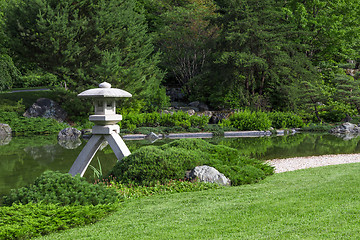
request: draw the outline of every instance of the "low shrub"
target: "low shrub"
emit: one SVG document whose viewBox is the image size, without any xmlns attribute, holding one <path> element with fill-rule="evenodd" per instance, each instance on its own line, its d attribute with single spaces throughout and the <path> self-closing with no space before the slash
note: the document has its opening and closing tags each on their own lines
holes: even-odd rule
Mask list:
<svg viewBox="0 0 360 240">
<path fill-rule="evenodd" d="M 15 112 L 0 112 L 0 122 L 8 124 L 11 128 L 14 135 L 18 135 L 41 134 L 52 134 L 56 133 L 65 128 L 69 126 L 65 123 L 61 123 L 53 119 L 45 118 L 29 118 L 21 116 Z"/>
<path fill-rule="evenodd" d="M 115 178 L 110 177 L 111 180 L 105 179 L 101 182 L 112 188 L 115 188 L 120 194 L 120 195 L 126 199 L 130 199 L 142 197 L 146 196 L 168 194 L 172 193 L 191 192 L 200 191 L 219 188 L 221 187 L 218 184 L 201 182 L 197 181 L 196 179 L 192 181 L 186 181 L 185 179 L 173 180 L 168 181 L 163 183 L 157 182 L 151 182 L 147 184 L 147 186 L 140 185 L 135 183 L 130 183 L 126 184 L 117 182 Z"/>
<path fill-rule="evenodd" d="M 269 118 L 267 113 L 263 112 L 254 112 L 247 110 L 242 111 L 236 112 L 229 117 L 229 121 L 230 126 L 237 128 L 237 129 L 242 131 L 247 130 L 266 130 L 270 128 L 271 126 L 271 121 Z"/>
<path fill-rule="evenodd" d="M 61 206 L 70 205 L 91 205 L 115 203 L 115 202 L 119 201 L 119 195 L 113 190 L 100 185 L 96 185 L 89 183 L 78 175 L 73 177 L 69 174 L 64 174 L 59 172 L 47 171 L 35 180 L 34 184 L 29 186 L 20 188 L 16 190 L 11 190 L 10 194 L 4 197 L 3 198 L 3 205 L 10 206 L 15 203 L 17 204 L 38 203 L 46 203 L 57 204 Z"/>
<path fill-rule="evenodd" d="M 9 207 L 0 207 L 0 239 L 28 239 L 39 236 L 48 234 L 56 231 L 68 229 L 74 227 L 93 223 L 103 218 L 116 209 L 119 206 L 115 204 L 98 205 L 94 206 L 91 205 L 87 206 L 74 205 L 70 206 L 60 206 L 56 204 L 30 203 L 25 205 L 19 204 L 15 204 Z"/>
<path fill-rule="evenodd" d="M 199 116 L 195 115 L 191 116 L 185 112 L 180 111 L 172 114 L 159 113 L 155 112 L 151 113 L 133 113 L 125 114 L 120 124 L 122 128 L 133 130 L 140 127 L 160 127 L 158 126 L 167 127 L 180 127 L 188 129 L 189 128 L 202 128 L 206 126 L 209 120 L 209 116 Z"/>
<path fill-rule="evenodd" d="M 293 113 L 285 112 L 280 112 L 274 111 L 276 112 L 272 112 L 268 113 L 268 116 L 272 123 L 272 127 L 276 129 L 287 128 L 300 128 L 304 126 L 303 119 L 302 121 L 301 117 Z"/>
<path fill-rule="evenodd" d="M 157 182 L 164 183 L 172 179 L 183 179 L 186 171 L 201 165 L 208 165 L 214 167 L 226 176 L 232 181 L 232 185 L 237 185 L 257 182 L 264 177 L 273 173 L 273 168 L 267 164 L 261 163 L 257 160 L 240 156 L 239 151 L 235 149 L 221 145 L 213 145 L 201 139 L 182 139 L 160 146 L 149 146 L 143 147 L 124 158 L 114 166 L 110 174 L 116 177 L 118 181 L 125 184 L 132 183 L 147 185 L 153 182 Z"/>
<path fill-rule="evenodd" d="M 302 131 L 317 132 L 327 132 L 333 128 L 334 128 L 334 126 L 326 123 L 321 123 L 317 124 L 315 123 L 311 123 L 306 126 L 302 128 Z"/>
</svg>

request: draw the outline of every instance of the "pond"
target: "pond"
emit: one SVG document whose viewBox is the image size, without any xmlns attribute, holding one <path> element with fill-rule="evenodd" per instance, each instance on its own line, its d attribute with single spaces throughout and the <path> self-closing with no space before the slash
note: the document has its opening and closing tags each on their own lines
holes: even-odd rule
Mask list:
<svg viewBox="0 0 360 240">
<path fill-rule="evenodd" d="M 75 149 L 68 149 L 64 148 L 57 143 L 56 135 L 52 136 L 18 137 L 13 137 L 8 144 L 0 146 L 0 195 L 7 194 L 12 188 L 17 188 L 31 184 L 42 173 L 47 170 L 51 170 L 63 172 L 68 172 L 76 158 L 86 143 L 84 140 L 81 145 Z M 355 138 L 346 141 L 338 137 L 327 134 L 317 134 L 299 133 L 301 134 L 269 137 L 235 138 L 220 138 L 206 139 L 211 143 L 224 145 L 238 149 L 245 155 L 264 160 L 278 158 L 284 158 L 300 156 L 322 155 L 329 154 L 352 153 L 360 153 L 360 137 Z M 100 161 L 102 170 L 104 174 L 111 169 L 116 162 L 116 158 L 109 146 L 96 153 L 91 165 L 98 169 L 98 158 Z M 125 141 L 131 152 L 142 146 L 151 144 L 149 141 L 143 140 L 131 141 Z M 84 176 L 90 180 L 94 177 L 94 171 L 89 167 Z M 159 140 L 153 144 L 160 145 L 170 141 L 171 140 Z"/>
</svg>

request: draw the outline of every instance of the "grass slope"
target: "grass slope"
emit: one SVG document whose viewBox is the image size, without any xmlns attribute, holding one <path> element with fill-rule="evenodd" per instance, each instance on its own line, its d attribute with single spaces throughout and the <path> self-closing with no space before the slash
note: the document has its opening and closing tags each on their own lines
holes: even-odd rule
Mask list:
<svg viewBox="0 0 360 240">
<path fill-rule="evenodd" d="M 360 237 L 360 164 L 345 164 L 276 174 L 257 184 L 211 190 L 201 192 L 185 193 L 152 197 L 126 201 L 121 209 L 105 219 L 93 225 L 74 229 L 44 237 L 40 239 L 182 239 L 356 239 Z"/>
</svg>

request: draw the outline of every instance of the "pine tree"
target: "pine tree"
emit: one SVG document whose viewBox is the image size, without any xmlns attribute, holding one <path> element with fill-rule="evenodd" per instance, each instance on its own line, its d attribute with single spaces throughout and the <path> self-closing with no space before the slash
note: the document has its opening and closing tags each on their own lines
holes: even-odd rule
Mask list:
<svg viewBox="0 0 360 240">
<path fill-rule="evenodd" d="M 27 0 L 13 5 L 7 16 L 7 33 L 11 40 L 10 48 L 13 52 L 14 60 L 18 66 L 23 66 L 27 69 L 39 69 L 54 74 L 68 84 L 69 88 L 81 90 L 90 85 L 94 86 L 101 82 L 106 81 L 116 87 L 124 89 L 132 93 L 134 98 L 143 99 L 143 103 L 151 104 L 151 99 L 156 99 L 158 94 L 166 94 L 158 88 L 164 75 L 157 66 L 160 57 L 154 51 L 152 36 L 148 32 L 145 17 L 135 0 L 121 0 L 117 1 L 105 0 L 65 0 L 61 1 L 49 0 Z"/>
<path fill-rule="evenodd" d="M 336 94 L 334 97 L 335 99 L 340 100 L 355 106 L 359 114 L 360 114 L 360 80 L 358 79 L 354 79 L 353 77 L 345 75 L 346 74 L 337 74 L 334 80 L 336 84 Z"/>
</svg>

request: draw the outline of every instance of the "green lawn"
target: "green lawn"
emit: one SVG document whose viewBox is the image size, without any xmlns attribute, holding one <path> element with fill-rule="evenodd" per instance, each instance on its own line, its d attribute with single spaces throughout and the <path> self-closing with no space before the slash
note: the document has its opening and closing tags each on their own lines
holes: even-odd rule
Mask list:
<svg viewBox="0 0 360 240">
<path fill-rule="evenodd" d="M 333 166 L 276 174 L 257 184 L 198 192 L 149 197 L 126 201 L 121 209 L 103 220 L 93 225 L 69 230 L 51 235 L 39 239 L 184 239 L 356 239 L 360 238 L 360 164 L 346 164 Z"/>
</svg>

